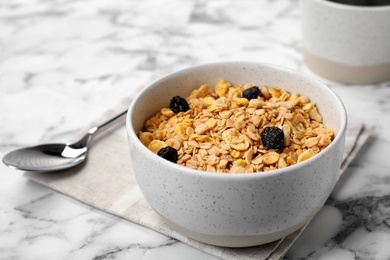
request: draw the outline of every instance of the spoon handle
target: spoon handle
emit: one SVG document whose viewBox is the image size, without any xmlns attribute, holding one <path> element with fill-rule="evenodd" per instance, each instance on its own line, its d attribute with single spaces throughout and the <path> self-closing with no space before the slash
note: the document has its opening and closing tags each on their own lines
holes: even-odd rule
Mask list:
<svg viewBox="0 0 390 260">
<path fill-rule="evenodd" d="M 115 121 L 117 120 L 127 113 L 128 109 L 125 109 L 125 110 L 121 112 L 113 117 L 102 123 L 92 128 L 79 140 L 71 144 L 68 145 L 71 147 L 77 149 L 81 148 L 86 147 L 88 142 L 89 142 L 92 137 L 92 135 L 101 130 L 105 128 Z"/>
<path fill-rule="evenodd" d="M 92 128 L 88 131 L 88 133 L 93 134 L 102 129 L 106 127 L 115 121 L 120 118 L 127 113 L 128 109 L 125 109 L 125 110 L 121 112 L 113 117 L 104 122 L 99 125 Z"/>
</svg>

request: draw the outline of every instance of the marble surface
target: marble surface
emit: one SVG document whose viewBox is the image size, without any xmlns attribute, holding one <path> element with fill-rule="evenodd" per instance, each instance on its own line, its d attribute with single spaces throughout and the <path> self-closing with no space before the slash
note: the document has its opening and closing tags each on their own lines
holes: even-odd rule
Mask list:
<svg viewBox="0 0 390 260">
<path fill-rule="evenodd" d="M 150 80 L 157 71 L 168 72 L 207 62 L 230 60 L 245 60 L 272 63 L 310 73 L 302 62 L 299 0 L 254 1 L 150 0 L 141 1 L 115 0 L 80 0 L 68 1 L 14 0 L 0 2 L 0 156 L 13 149 L 44 142 L 67 140 L 90 121 Z M 173 239 L 90 207 L 28 180 L 19 172 L 0 165 L 0 259 L 217 259 Z M 285 259 L 390 259 L 390 82 L 373 85 L 345 85 L 324 80 L 340 97 L 346 106 L 350 119 L 376 125 L 374 137 L 342 177 L 327 203 L 287 254 Z"/>
</svg>

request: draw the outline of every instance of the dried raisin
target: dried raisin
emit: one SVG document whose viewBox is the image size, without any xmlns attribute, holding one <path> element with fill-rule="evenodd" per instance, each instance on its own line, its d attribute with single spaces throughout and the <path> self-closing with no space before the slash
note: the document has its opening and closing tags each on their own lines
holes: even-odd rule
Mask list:
<svg viewBox="0 0 390 260">
<path fill-rule="evenodd" d="M 160 149 L 157 154 L 163 158 L 172 162 L 176 163 L 178 159 L 178 153 L 176 149 L 170 146 L 166 146 L 166 147 Z"/>
<path fill-rule="evenodd" d="M 270 126 L 264 128 L 261 133 L 261 138 L 264 146 L 268 148 L 269 149 L 279 149 L 283 148 L 284 144 L 284 134 L 283 130 L 275 126 Z"/>
<path fill-rule="evenodd" d="M 254 99 L 256 99 L 259 95 L 260 97 L 260 91 L 258 87 L 257 86 L 253 86 L 253 87 L 247 89 L 243 91 L 243 97 L 249 100 Z"/>
<path fill-rule="evenodd" d="M 175 113 L 184 112 L 188 111 L 190 107 L 185 99 L 179 96 L 174 96 L 170 101 L 169 108 Z"/>
</svg>

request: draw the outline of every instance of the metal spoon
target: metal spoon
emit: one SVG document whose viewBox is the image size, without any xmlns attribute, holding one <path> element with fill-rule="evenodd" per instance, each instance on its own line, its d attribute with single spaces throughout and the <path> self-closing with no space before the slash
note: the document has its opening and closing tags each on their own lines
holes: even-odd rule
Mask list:
<svg viewBox="0 0 390 260">
<path fill-rule="evenodd" d="M 45 144 L 36 146 L 19 149 L 6 154 L 3 158 L 3 163 L 13 169 L 28 171 L 40 171 L 44 172 L 51 171 L 55 171 L 69 168 L 77 165 L 86 160 L 88 148 L 87 146 L 93 135 L 99 131 L 112 123 L 127 113 L 127 109 L 103 123 L 90 129 L 80 140 L 70 144 L 60 143 Z"/>
</svg>

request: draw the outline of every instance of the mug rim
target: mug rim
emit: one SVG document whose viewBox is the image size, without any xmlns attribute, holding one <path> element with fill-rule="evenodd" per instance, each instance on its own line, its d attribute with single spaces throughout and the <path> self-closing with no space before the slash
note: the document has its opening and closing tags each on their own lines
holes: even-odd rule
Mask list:
<svg viewBox="0 0 390 260">
<path fill-rule="evenodd" d="M 390 4 L 385 5 L 369 6 L 362 6 L 349 4 L 336 2 L 328 0 L 308 0 L 314 2 L 339 9 L 342 9 L 350 11 L 365 11 L 386 12 L 390 11 Z"/>
</svg>

